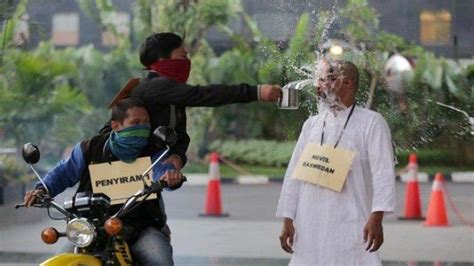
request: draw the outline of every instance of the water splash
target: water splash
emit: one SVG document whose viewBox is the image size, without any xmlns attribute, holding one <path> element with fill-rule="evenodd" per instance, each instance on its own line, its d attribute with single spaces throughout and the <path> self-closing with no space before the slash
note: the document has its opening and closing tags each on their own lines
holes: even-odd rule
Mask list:
<svg viewBox="0 0 474 266">
<path fill-rule="evenodd" d="M 323 29 L 321 33 L 320 40 L 319 38 L 320 43 L 317 50 L 315 52 L 316 54 L 316 58 L 324 58 L 325 54 L 324 49 L 322 45 L 327 41 L 328 41 L 329 31 L 330 28 L 334 23 L 338 17 L 336 10 L 337 4 L 337 0 L 333 6 L 332 5 L 331 11 L 331 15 L 328 20 L 325 24 Z"/>
<path fill-rule="evenodd" d="M 453 106 L 449 105 L 436 101 L 435 104 L 439 105 L 446 108 L 456 111 L 463 114 L 468 120 L 471 128 L 471 135 L 474 135 L 474 117 L 470 117 L 466 111 L 460 109 Z M 427 101 L 432 102 L 434 101 L 428 99 Z"/>
<path fill-rule="evenodd" d="M 293 81 L 287 84 L 282 88 L 284 89 L 289 88 L 293 88 L 297 90 L 301 90 L 306 87 L 306 86 L 311 85 L 315 86 L 316 84 L 316 80 L 314 79 L 307 79 L 303 80 Z"/>
<path fill-rule="evenodd" d="M 383 115 L 392 127 L 393 133 L 402 145 L 394 148 L 400 152 L 409 149 L 417 150 L 428 143 L 437 141 L 439 136 L 447 133 L 456 138 L 462 139 L 468 135 L 474 135 L 474 117 L 470 117 L 466 112 L 455 107 L 438 102 L 434 102 L 428 106 L 421 104 L 427 101 L 430 96 L 425 94 L 416 99 L 410 98 L 406 92 L 400 97 L 407 97 L 408 110 L 397 108 L 399 104 L 396 97 L 388 91 L 379 89 L 385 85 L 380 85 L 383 81 L 379 80 L 379 84 L 374 87 L 377 91 L 373 99 L 378 102 L 375 110 Z M 291 80 L 284 87 L 291 87 L 300 91 L 302 96 L 300 104 L 300 109 L 307 111 L 311 116 L 320 113 L 325 109 L 316 89 L 319 81 L 316 62 L 325 59 L 345 59 L 353 62 L 357 65 L 362 67 L 382 70 L 388 58 L 388 54 L 381 51 L 372 51 L 363 42 L 351 45 L 340 40 L 344 49 L 344 55 L 336 56 L 329 52 L 329 48 L 334 41 L 338 44 L 337 40 L 332 40 L 333 33 L 337 30 L 334 26 L 341 18 L 338 12 L 339 7 L 336 1 L 329 10 L 327 8 L 324 16 L 321 12 L 323 7 L 314 8 L 318 5 L 313 2 L 305 2 L 313 23 L 319 19 L 317 30 L 318 43 L 314 46 L 314 64 L 299 65 L 302 62 L 286 62 L 287 68 L 293 73 L 297 74 L 295 80 Z M 470 128 L 463 123 L 451 123 L 449 119 L 443 120 L 445 113 L 450 117 L 449 112 L 439 110 L 443 115 L 440 121 L 439 115 L 431 114 L 430 110 L 439 106 L 461 113 L 468 119 Z M 370 93 L 371 76 L 360 69 L 360 81 L 368 86 L 358 88 L 357 104 L 362 106 L 367 103 Z M 282 10 L 298 13 L 294 6 L 289 4 L 291 1 L 281 1 L 287 4 L 286 8 L 282 5 Z M 326 101 L 337 101 L 336 95 L 326 95 Z"/>
</svg>

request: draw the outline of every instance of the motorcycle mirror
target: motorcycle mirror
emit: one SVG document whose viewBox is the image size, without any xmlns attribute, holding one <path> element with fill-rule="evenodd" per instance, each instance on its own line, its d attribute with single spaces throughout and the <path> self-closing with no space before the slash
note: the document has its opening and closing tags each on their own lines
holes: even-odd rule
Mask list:
<svg viewBox="0 0 474 266">
<path fill-rule="evenodd" d="M 164 145 L 173 146 L 177 141 L 177 135 L 174 129 L 170 127 L 165 126 L 161 126 L 157 128 L 153 131 L 152 138 L 152 142 L 160 146 Z"/>
<path fill-rule="evenodd" d="M 30 143 L 27 143 L 23 145 L 22 150 L 22 156 L 25 162 L 26 162 L 29 164 L 36 164 L 40 159 L 40 152 L 37 146 L 34 145 Z"/>
</svg>

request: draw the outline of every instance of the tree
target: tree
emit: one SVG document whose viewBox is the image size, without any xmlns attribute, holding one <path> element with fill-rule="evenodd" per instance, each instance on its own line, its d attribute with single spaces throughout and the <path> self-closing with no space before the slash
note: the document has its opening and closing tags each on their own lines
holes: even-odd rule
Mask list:
<svg viewBox="0 0 474 266">
<path fill-rule="evenodd" d="M 193 66 L 189 82 L 193 84 L 225 83 L 232 84 L 244 82 L 252 84 L 263 83 L 276 83 L 284 85 L 291 81 L 312 78 L 314 61 L 329 54 L 322 47 L 329 35 L 334 35 L 348 43 L 343 55 L 336 58 L 351 60 L 359 67 L 361 74 L 360 90 L 357 96 L 357 102 L 382 113 L 392 127 L 395 141 L 400 149 L 426 146 L 431 142 L 456 143 L 469 137 L 469 124 L 465 117 L 437 103 L 458 107 L 473 116 L 472 68 L 462 68 L 445 59 L 436 57 L 419 46 L 394 35 L 378 30 L 378 13 L 369 5 L 367 0 L 348 0 L 341 6 L 329 11 L 319 11 L 315 25 L 308 14 L 302 14 L 288 43 L 277 43 L 264 37 L 257 24 L 243 12 L 239 1 L 229 0 L 139 0 L 132 2 L 133 16 L 130 37 L 122 36 L 109 19 L 116 11 L 111 0 L 80 0 L 79 4 L 84 12 L 119 39 L 118 45 L 109 52 L 101 52 L 90 46 L 81 48 L 69 57 L 76 68 L 70 71 L 76 75 L 65 74 L 69 85 L 85 94 L 94 107 L 93 113 L 104 118 L 94 122 L 90 117 L 74 118 L 85 125 L 82 129 L 92 133 L 98 125 L 106 119 L 105 105 L 128 78 L 141 75 L 138 59 L 137 44 L 152 32 L 169 31 L 184 35 L 192 58 Z M 308 115 L 317 113 L 313 88 L 309 85 L 305 91 L 301 108 L 295 112 L 277 111 L 276 106 L 258 104 L 234 105 L 217 108 L 194 108 L 189 114 L 190 133 L 192 138 L 191 147 L 194 151 L 205 150 L 209 141 L 216 138 L 225 139 L 261 138 L 281 140 L 296 139 L 303 121 Z M 391 53 L 399 53 L 417 62 L 412 78 L 408 80 L 404 96 L 407 100 L 407 109 L 401 108 L 396 99 L 387 89 L 384 77 L 383 66 Z M 206 33 L 213 27 L 228 35 L 235 45 L 218 57 L 206 39 Z M 250 36 L 239 36 L 227 25 L 235 19 L 242 19 L 250 32 Z M 332 27 L 337 21 L 337 34 L 333 34 Z"/>
<path fill-rule="evenodd" d="M 407 41 L 398 36 L 381 31 L 378 27 L 378 13 L 369 5 L 367 0 L 349 0 L 340 11 L 339 15 L 347 24 L 341 29 L 341 33 L 351 45 L 351 49 L 342 57 L 353 61 L 358 65 L 362 75 L 360 89 L 364 89 L 358 95 L 358 102 L 365 102 L 367 106 L 380 112 L 385 116 L 391 127 L 398 150 L 411 149 L 433 146 L 438 146 L 452 147 L 471 138 L 469 120 L 462 114 L 448 109 L 441 104 L 452 106 L 465 110 L 473 117 L 474 111 L 473 107 L 472 87 L 462 67 L 450 60 L 437 57 L 416 44 Z M 403 97 L 407 100 L 405 105 L 399 105 L 393 94 L 389 93 L 387 85 L 384 80 L 383 68 L 389 54 L 398 53 L 410 58 L 416 63 L 413 75 L 407 80 Z"/>
<path fill-rule="evenodd" d="M 26 9 L 26 6 L 28 2 L 27 0 L 20 0 L 17 4 L 13 1 L 9 0 L 7 1 L 3 1 L 0 5 L 0 22 L 4 22 L 0 36 L 0 67 L 2 67 L 4 63 L 4 56 L 8 48 L 14 45 L 13 41 L 15 32 L 15 27 L 18 21 L 20 20 Z"/>
<path fill-rule="evenodd" d="M 252 84 L 286 84 L 292 81 L 311 78 L 311 73 L 306 70 L 315 58 L 313 46 L 308 44 L 311 37 L 309 14 L 303 14 L 297 24 L 293 35 L 289 41 L 288 48 L 280 47 L 272 41 L 265 37 L 251 18 L 244 14 L 243 18 L 252 34 L 250 43 L 244 39 L 239 37 L 235 34 L 231 34 L 232 39 L 236 40 L 237 45 L 234 49 L 223 54 L 215 68 L 228 74 L 221 79 L 221 82 L 248 82 Z M 284 111 L 279 111 L 275 105 L 250 104 L 243 107 L 223 107 L 227 112 L 236 116 L 238 123 L 229 121 L 229 125 L 237 124 L 237 131 L 233 135 L 237 138 L 255 138 L 284 140 L 297 138 L 300 126 L 304 120 L 312 111 L 304 107 L 297 111 L 290 112 Z M 228 132 L 221 132 L 220 137 L 229 136 Z M 232 58 L 227 60 L 230 64 L 223 60 L 228 57 Z M 240 112 L 235 112 L 235 108 L 239 108 Z M 238 72 L 233 66 L 238 66 Z M 224 129 L 229 127 L 223 125 Z M 218 112 L 225 115 L 225 112 Z"/>
<path fill-rule="evenodd" d="M 205 38 L 206 32 L 212 27 L 225 27 L 231 19 L 235 17 L 241 9 L 239 0 L 190 0 L 186 1 L 160 0 L 139 0 L 132 3 L 133 17 L 131 29 L 131 45 L 127 45 L 127 41 L 124 36 L 115 35 L 121 40 L 116 48 L 110 53 L 110 58 L 91 48 L 83 48 L 83 53 L 88 56 L 90 62 L 82 62 L 89 67 L 80 68 L 80 73 L 85 79 L 79 80 L 81 89 L 86 93 L 96 107 L 102 106 L 106 102 L 111 99 L 125 81 L 129 78 L 139 75 L 138 53 L 135 46 L 141 42 L 149 35 L 154 32 L 170 31 L 185 36 L 185 40 L 188 50 L 193 62 L 193 66 L 189 82 L 193 84 L 207 84 L 211 81 L 209 73 L 210 60 L 216 56 Z M 80 8 L 91 18 L 104 28 L 113 32 L 117 32 L 113 23 L 108 23 L 106 18 L 116 11 L 111 1 L 103 0 L 98 1 L 80 0 Z M 210 124 L 214 112 L 212 108 L 195 108 L 188 118 L 189 124 L 193 125 L 189 132 L 195 143 L 199 143 L 198 139 L 202 139 Z M 109 70 L 101 66 L 111 66 Z M 103 60 L 103 64 L 95 63 Z"/>
<path fill-rule="evenodd" d="M 0 69 L 0 127 L 10 132 L 10 137 L 14 138 L 17 146 L 27 141 L 33 141 L 37 143 L 55 134 L 49 130 L 53 125 L 56 118 L 73 113 L 84 113 L 88 111 L 89 105 L 85 96 L 76 88 L 69 83 L 71 78 L 75 73 L 75 68 L 71 61 L 71 49 L 60 52 L 56 51 L 50 44 L 42 44 L 34 51 L 24 51 L 17 49 L 8 49 L 4 56 L 4 64 Z M 70 123 L 67 127 L 74 127 L 76 124 Z"/>
</svg>

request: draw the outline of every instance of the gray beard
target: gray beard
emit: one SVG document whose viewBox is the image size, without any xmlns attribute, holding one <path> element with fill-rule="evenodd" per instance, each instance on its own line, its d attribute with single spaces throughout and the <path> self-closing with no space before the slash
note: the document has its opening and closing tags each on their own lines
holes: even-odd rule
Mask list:
<svg viewBox="0 0 474 266">
<path fill-rule="evenodd" d="M 326 97 L 322 97 L 318 96 L 317 99 L 317 103 L 318 113 L 322 114 L 329 111 L 333 112 L 334 116 L 337 116 L 338 113 L 347 109 L 347 108 L 342 102 L 339 97 L 338 97 L 334 94 L 325 94 Z"/>
</svg>

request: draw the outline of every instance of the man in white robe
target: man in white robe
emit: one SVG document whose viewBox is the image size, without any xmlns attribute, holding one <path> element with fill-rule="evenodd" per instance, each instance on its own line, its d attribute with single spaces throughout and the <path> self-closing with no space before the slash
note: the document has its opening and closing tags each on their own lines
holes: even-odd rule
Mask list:
<svg viewBox="0 0 474 266">
<path fill-rule="evenodd" d="M 350 62 L 338 61 L 333 62 L 323 61 L 320 65 L 318 77 L 319 114 L 308 119 L 304 124 L 286 173 L 277 209 L 277 217 L 282 217 L 284 221 L 280 240 L 282 249 L 293 254 L 289 265 L 381 265 L 381 260 L 376 252 L 383 243 L 383 235 L 382 222 L 384 214 L 393 212 L 395 205 L 395 182 L 394 161 L 390 130 L 387 123 L 381 115 L 373 111 L 354 105 L 359 76 L 356 66 Z M 328 144 L 352 151 L 355 155 L 352 161 L 344 184 L 340 193 L 293 177 L 293 171 L 306 145 L 311 142 L 321 143 Z"/>
</svg>

